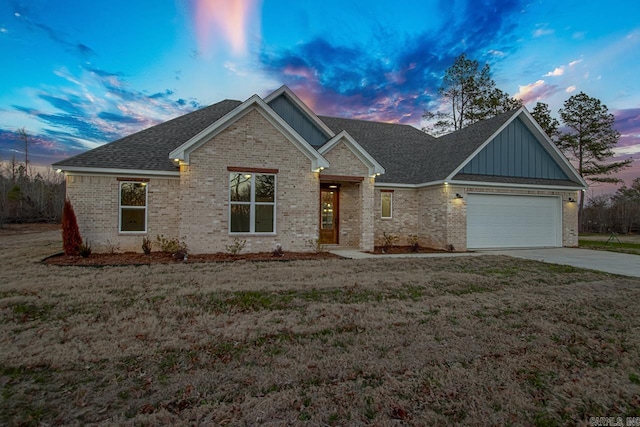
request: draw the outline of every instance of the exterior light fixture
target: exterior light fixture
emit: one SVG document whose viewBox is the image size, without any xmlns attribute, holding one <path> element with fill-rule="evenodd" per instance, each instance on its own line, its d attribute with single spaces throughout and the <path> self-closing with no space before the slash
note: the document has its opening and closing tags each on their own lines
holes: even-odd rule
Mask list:
<svg viewBox="0 0 640 427">
<path fill-rule="evenodd" d="M 337 189 L 339 187 L 336 185 L 330 185 L 329 188 L 333 189 Z"/>
<path fill-rule="evenodd" d="M 574 198 L 570 197 L 568 198 L 568 202 L 573 203 L 577 202 L 576 201 Z"/>
<path fill-rule="evenodd" d="M 463 199 L 463 197 L 460 193 L 456 193 L 455 198 L 458 199 Z"/>
<path fill-rule="evenodd" d="M 445 180 L 444 185 L 448 185 L 448 181 L 447 183 Z"/>
<path fill-rule="evenodd" d="M 60 173 L 59 174 L 63 172 L 61 169 L 57 169 L 56 172 L 56 173 Z"/>
</svg>

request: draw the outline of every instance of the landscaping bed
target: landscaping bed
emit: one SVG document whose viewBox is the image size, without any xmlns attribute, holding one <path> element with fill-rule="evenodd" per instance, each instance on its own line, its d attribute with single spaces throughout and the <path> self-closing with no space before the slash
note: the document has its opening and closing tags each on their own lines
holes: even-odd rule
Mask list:
<svg viewBox="0 0 640 427">
<path fill-rule="evenodd" d="M 202 254 L 188 254 L 186 259 L 173 256 L 169 253 L 159 252 L 153 252 L 148 255 L 141 253 L 125 252 L 123 253 L 93 253 L 89 257 L 73 256 L 68 256 L 61 253 L 45 258 L 42 262 L 49 265 L 70 266 L 118 266 L 177 263 L 233 262 L 242 261 L 285 261 L 319 259 L 340 258 L 336 255 L 326 252 L 315 253 L 291 252 L 285 252 L 278 254 L 267 252 L 236 254 L 224 253 Z"/>
</svg>

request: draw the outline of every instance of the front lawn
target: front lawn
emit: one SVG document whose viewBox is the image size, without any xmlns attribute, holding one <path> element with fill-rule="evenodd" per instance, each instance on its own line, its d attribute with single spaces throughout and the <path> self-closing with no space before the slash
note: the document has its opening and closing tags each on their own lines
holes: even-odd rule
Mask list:
<svg viewBox="0 0 640 427">
<path fill-rule="evenodd" d="M 315 260 L 303 261 L 175 264 L 93 268 L 46 266 L 36 261 L 60 250 L 58 231 L 1 239 L 0 252 L 0 425 L 78 424 L 159 425 L 304 425 L 566 425 L 588 422 L 591 416 L 640 416 L 640 280 L 563 266 L 496 256 L 423 259 Z"/>
<path fill-rule="evenodd" d="M 601 239 L 596 240 L 591 237 L 579 238 L 579 248 L 600 250 L 640 255 L 640 243 L 629 242 L 619 238 L 619 241 L 614 239 L 609 241 Z"/>
</svg>

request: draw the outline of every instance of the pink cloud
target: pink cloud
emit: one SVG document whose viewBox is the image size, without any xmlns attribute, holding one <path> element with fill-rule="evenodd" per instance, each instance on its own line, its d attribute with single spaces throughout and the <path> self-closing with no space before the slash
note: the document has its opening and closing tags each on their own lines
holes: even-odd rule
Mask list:
<svg viewBox="0 0 640 427">
<path fill-rule="evenodd" d="M 194 10 L 197 36 L 201 51 L 207 52 L 211 50 L 213 44 L 222 39 L 228 44 L 234 54 L 243 55 L 247 53 L 248 47 L 248 37 L 249 29 L 255 30 L 258 24 L 256 22 L 262 0 L 196 0 Z"/>
<path fill-rule="evenodd" d="M 550 85 L 546 84 L 544 80 L 539 80 L 531 84 L 525 85 L 519 85 L 519 91 L 513 97 L 520 100 L 525 104 L 529 104 L 538 101 L 547 97 L 553 94 L 558 91 L 558 87 L 555 85 Z"/>
</svg>

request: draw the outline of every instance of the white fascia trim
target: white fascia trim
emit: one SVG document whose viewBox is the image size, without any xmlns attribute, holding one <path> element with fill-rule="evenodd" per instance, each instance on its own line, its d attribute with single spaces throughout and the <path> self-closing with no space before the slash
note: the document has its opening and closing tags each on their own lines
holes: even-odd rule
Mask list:
<svg viewBox="0 0 640 427">
<path fill-rule="evenodd" d="M 171 159 L 178 159 L 185 164 L 189 164 L 189 157 L 190 153 L 220 133 L 233 123 L 240 119 L 254 109 L 258 111 L 290 141 L 312 161 L 312 170 L 315 171 L 319 168 L 325 168 L 329 166 L 329 162 L 325 159 L 291 127 L 264 102 L 258 95 L 254 95 L 208 127 L 171 152 L 168 157 Z"/>
<path fill-rule="evenodd" d="M 331 138 L 335 136 L 335 134 L 299 97 L 289 88 L 285 85 L 281 86 L 281 87 L 264 98 L 264 102 L 268 104 L 279 96 L 284 94 L 288 97 L 320 128 Z"/>
<path fill-rule="evenodd" d="M 472 187 L 507 188 L 520 188 L 544 190 L 579 191 L 583 189 L 579 187 L 560 186 L 554 185 L 517 184 L 511 183 L 498 183 L 482 181 L 466 181 L 454 180 L 446 181 L 440 180 L 436 181 L 417 184 L 385 183 L 375 183 L 375 187 L 384 188 L 413 188 L 413 189 L 444 185 Z"/>
<path fill-rule="evenodd" d="M 544 185 L 526 184 L 504 183 L 483 182 L 469 181 L 459 181 L 456 180 L 447 182 L 451 185 L 462 186 L 488 187 L 507 188 L 522 188 L 540 190 L 551 190 L 574 191 L 580 191 L 583 189 L 580 187 L 575 187 L 555 185 Z"/>
<path fill-rule="evenodd" d="M 57 168 L 68 175 L 116 175 L 126 177 L 135 177 L 148 176 L 155 177 L 180 178 L 180 172 L 149 170 L 125 169 L 99 168 L 91 167 L 64 166 Z"/>
<path fill-rule="evenodd" d="M 325 155 L 340 142 L 343 141 L 349 150 L 353 152 L 360 161 L 368 167 L 369 176 L 385 173 L 385 169 L 359 144 L 352 137 L 346 130 L 343 130 L 317 150 L 320 154 Z"/>
<path fill-rule="evenodd" d="M 376 187 L 385 188 L 401 188 L 414 189 L 442 185 L 448 182 L 440 180 L 431 182 L 417 184 L 395 183 L 381 183 L 377 182 L 373 185 Z"/>
</svg>

